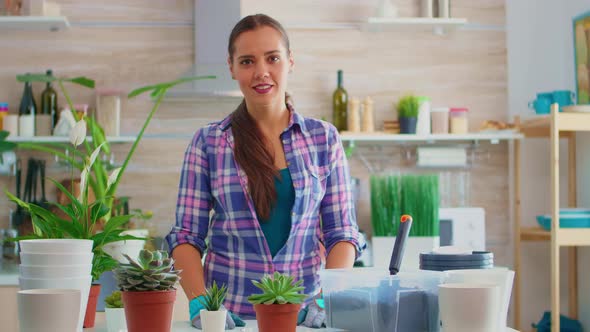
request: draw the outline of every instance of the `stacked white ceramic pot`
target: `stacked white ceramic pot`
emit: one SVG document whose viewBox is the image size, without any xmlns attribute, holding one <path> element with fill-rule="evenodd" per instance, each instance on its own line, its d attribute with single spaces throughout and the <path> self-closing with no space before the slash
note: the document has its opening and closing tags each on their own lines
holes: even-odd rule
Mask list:
<svg viewBox="0 0 590 332">
<path fill-rule="evenodd" d="M 36 239 L 19 241 L 21 264 L 19 268 L 19 282 L 21 290 L 38 289 L 79 289 L 81 298 L 77 329 L 81 332 L 92 280 L 91 274 L 93 254 L 92 252 L 93 240 L 65 239 Z"/>
</svg>

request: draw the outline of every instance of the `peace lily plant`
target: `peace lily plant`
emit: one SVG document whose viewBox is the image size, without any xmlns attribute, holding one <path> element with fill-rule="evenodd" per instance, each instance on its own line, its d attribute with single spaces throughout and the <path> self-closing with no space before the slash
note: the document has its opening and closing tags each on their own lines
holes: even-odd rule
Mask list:
<svg viewBox="0 0 590 332">
<path fill-rule="evenodd" d="M 110 148 L 103 131 L 91 117 L 80 117 L 74 112 L 77 122 L 70 132 L 70 144 L 50 144 L 18 143 L 19 148 L 48 152 L 65 160 L 80 172 L 80 193 L 75 198 L 74 185 L 71 186 L 71 191 L 55 180 L 49 179 L 70 200 L 66 206 L 56 203 L 50 203 L 66 214 L 70 220 L 63 219 L 51 210 L 32 203 L 24 202 L 6 190 L 6 196 L 30 213 L 33 226 L 34 234 L 19 237 L 15 240 L 31 239 L 54 238 L 89 239 L 93 241 L 93 253 L 92 274 L 93 280 L 97 280 L 103 272 L 111 270 L 117 266 L 118 262 L 103 251 L 103 245 L 117 241 L 139 239 L 133 236 L 120 234 L 126 229 L 122 228 L 134 215 L 121 215 L 113 216 L 113 203 L 119 183 L 146 129 L 168 90 L 176 85 L 195 80 L 216 78 L 213 76 L 193 77 L 142 87 L 131 92 L 128 97 L 133 98 L 150 91 L 155 103 L 127 155 L 121 167 L 114 169 L 109 174 L 106 165 L 100 157 L 101 152 L 110 154 Z M 64 86 L 66 82 L 77 84 L 89 88 L 94 88 L 95 82 L 87 77 L 61 78 L 44 74 L 28 74 L 16 76 L 19 82 L 56 82 L 64 96 L 71 110 L 74 110 L 73 102 Z M 94 192 L 95 201 L 89 202 L 89 188 Z M 104 221 L 103 231 L 97 232 L 98 221 Z M 85 137 L 88 129 L 92 138 L 91 142 Z M 72 156 L 64 153 L 66 149 L 73 151 Z M 85 149 L 79 149 L 81 145 Z"/>
</svg>

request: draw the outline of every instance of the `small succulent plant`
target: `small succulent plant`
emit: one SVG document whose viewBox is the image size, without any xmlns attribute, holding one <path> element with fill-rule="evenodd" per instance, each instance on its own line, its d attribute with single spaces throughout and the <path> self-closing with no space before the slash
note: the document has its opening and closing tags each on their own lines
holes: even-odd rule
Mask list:
<svg viewBox="0 0 590 332">
<path fill-rule="evenodd" d="M 203 298 L 197 298 L 199 302 L 203 305 L 206 310 L 211 311 L 218 311 L 222 305 L 227 293 L 227 288 L 224 283 L 220 288 L 217 284 L 214 280 L 211 287 L 207 289 L 205 294 Z"/>
<path fill-rule="evenodd" d="M 107 308 L 123 308 L 123 304 L 120 291 L 115 291 L 105 298 L 105 303 Z"/>
<path fill-rule="evenodd" d="M 123 291 L 165 291 L 175 289 L 175 284 L 180 278 L 179 273 L 182 271 L 173 269 L 174 260 L 168 256 L 168 253 L 164 251 L 150 251 L 145 249 L 140 251 L 138 261 L 136 261 L 125 254 L 124 255 L 130 264 L 121 264 L 114 271 L 118 286 Z"/>
<path fill-rule="evenodd" d="M 276 271 L 273 276 L 266 275 L 259 281 L 252 280 L 252 283 L 264 292 L 261 294 L 254 294 L 248 297 L 248 301 L 253 304 L 299 304 L 303 302 L 307 295 L 299 293 L 305 288 L 301 286 L 302 280 L 295 282 L 293 277 L 282 274 Z"/>
</svg>

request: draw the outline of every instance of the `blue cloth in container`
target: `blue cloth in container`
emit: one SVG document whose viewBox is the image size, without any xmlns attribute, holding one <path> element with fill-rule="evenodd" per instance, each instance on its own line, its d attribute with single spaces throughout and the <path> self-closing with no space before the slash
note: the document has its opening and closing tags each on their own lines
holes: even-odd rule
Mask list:
<svg viewBox="0 0 590 332">
<path fill-rule="evenodd" d="M 560 332 L 584 332 L 581 324 L 579 321 L 560 315 Z M 532 327 L 536 328 L 538 332 L 551 332 L 551 312 L 545 311 L 540 321 L 536 324 L 532 324 Z"/>
</svg>

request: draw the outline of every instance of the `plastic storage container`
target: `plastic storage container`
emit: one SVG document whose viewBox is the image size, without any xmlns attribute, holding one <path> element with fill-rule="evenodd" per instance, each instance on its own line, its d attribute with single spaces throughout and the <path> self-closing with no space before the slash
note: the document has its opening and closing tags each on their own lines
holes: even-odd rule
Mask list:
<svg viewBox="0 0 590 332">
<path fill-rule="evenodd" d="M 447 134 L 449 131 L 449 108 L 445 107 L 440 107 L 436 108 L 432 108 L 430 116 L 431 116 L 431 128 L 432 134 Z"/>
<path fill-rule="evenodd" d="M 445 275 L 441 272 L 429 271 L 403 272 L 391 277 L 386 269 L 366 268 L 356 268 L 354 269 L 333 269 L 320 271 L 321 284 L 323 291 L 328 327 L 337 328 L 353 332 L 380 332 L 384 331 L 393 332 L 439 332 L 438 285 L 442 283 Z"/>
<path fill-rule="evenodd" d="M 468 131 L 468 108 L 450 108 L 450 132 L 454 134 L 466 134 Z"/>
</svg>

